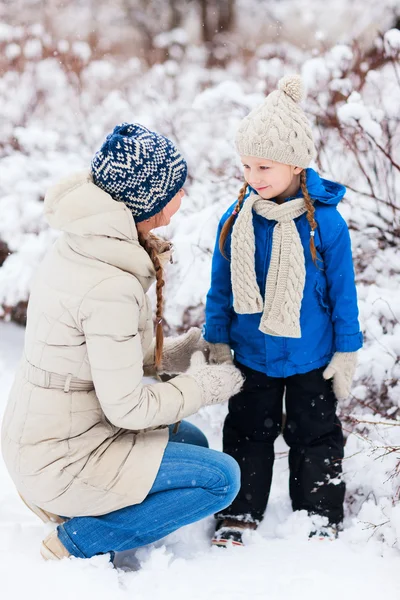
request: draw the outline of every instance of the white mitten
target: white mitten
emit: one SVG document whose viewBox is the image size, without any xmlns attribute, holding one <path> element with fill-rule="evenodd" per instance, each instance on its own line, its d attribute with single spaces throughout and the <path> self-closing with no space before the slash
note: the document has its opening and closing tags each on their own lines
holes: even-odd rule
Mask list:
<svg viewBox="0 0 400 600">
<path fill-rule="evenodd" d="M 233 360 L 231 350 L 229 345 L 224 343 L 209 343 L 209 362 L 211 365 L 216 364 L 233 364 Z"/>
<path fill-rule="evenodd" d="M 195 352 L 192 357 L 190 369 L 187 371 L 187 375 L 191 376 L 196 382 L 200 388 L 201 392 L 203 405 L 206 406 L 221 403 L 227 401 L 231 397 L 239 393 L 242 388 L 244 382 L 244 378 L 240 370 L 230 364 L 214 365 L 207 365 L 204 356 L 201 352 Z"/>
<path fill-rule="evenodd" d="M 352 382 L 357 364 L 357 352 L 336 352 L 333 356 L 330 362 L 322 374 L 325 380 L 333 378 L 333 390 L 336 397 L 340 402 L 347 399 L 350 393 Z"/>
</svg>

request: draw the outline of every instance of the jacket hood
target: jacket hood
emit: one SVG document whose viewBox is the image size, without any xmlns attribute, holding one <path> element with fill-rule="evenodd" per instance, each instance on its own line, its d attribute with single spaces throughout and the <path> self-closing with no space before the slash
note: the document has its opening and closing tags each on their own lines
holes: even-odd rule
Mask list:
<svg viewBox="0 0 400 600">
<path fill-rule="evenodd" d="M 114 201 L 112 197 L 94 184 L 89 171 L 82 171 L 64 179 L 49 189 L 44 199 L 44 213 L 51 227 L 69 233 L 85 236 L 89 235 L 106 236 L 121 239 L 137 239 L 137 232 L 131 213 L 124 203 Z"/>
<path fill-rule="evenodd" d="M 343 198 L 346 192 L 345 186 L 336 182 L 321 178 L 317 172 L 313 169 L 309 168 L 306 171 L 307 188 L 311 198 L 323 204 L 336 206 Z M 301 192 L 299 195 L 302 196 Z"/>
<path fill-rule="evenodd" d="M 116 201 L 93 183 L 90 172 L 86 171 L 70 176 L 49 189 L 45 197 L 44 206 L 45 215 L 50 225 L 66 234 L 66 241 L 71 248 L 79 254 L 101 261 L 114 266 L 121 270 L 135 275 L 140 281 L 145 291 L 149 288 L 155 277 L 155 272 L 153 264 L 148 254 L 139 243 L 137 231 L 133 217 L 131 213 L 124 203 Z"/>
</svg>

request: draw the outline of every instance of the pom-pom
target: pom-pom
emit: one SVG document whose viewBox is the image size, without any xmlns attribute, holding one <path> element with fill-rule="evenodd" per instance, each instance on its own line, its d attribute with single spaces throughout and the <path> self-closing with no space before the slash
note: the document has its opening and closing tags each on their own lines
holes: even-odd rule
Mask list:
<svg viewBox="0 0 400 600">
<path fill-rule="evenodd" d="M 288 95 L 291 99 L 297 103 L 303 99 L 304 93 L 304 89 L 302 80 L 300 76 L 296 74 L 292 75 L 288 75 L 279 80 L 278 86 L 279 90 L 283 92 Z"/>
</svg>

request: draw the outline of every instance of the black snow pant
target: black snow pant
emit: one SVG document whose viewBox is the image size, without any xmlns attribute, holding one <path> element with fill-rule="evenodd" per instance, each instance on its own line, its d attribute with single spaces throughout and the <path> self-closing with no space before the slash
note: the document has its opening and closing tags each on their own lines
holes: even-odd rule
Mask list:
<svg viewBox="0 0 400 600">
<path fill-rule="evenodd" d="M 223 436 L 223 451 L 237 460 L 241 470 L 241 488 L 233 503 L 215 517 L 220 518 L 239 518 L 258 523 L 263 517 L 267 504 L 271 486 L 274 457 L 274 442 L 282 430 L 282 409 L 284 390 L 287 416 L 283 432 L 283 436 L 289 448 L 289 468 L 290 472 L 289 489 L 293 510 L 305 510 L 310 514 L 326 516 L 330 524 L 339 524 L 343 519 L 343 508 L 345 485 L 341 480 L 342 463 L 344 444 L 341 424 L 336 414 L 337 400 L 333 392 L 331 380 L 325 381 L 322 376 L 324 368 L 320 368 L 307 373 L 281 378 L 271 377 L 237 363 L 246 378 L 242 391 L 229 400 L 229 412 L 224 423 Z"/>
</svg>

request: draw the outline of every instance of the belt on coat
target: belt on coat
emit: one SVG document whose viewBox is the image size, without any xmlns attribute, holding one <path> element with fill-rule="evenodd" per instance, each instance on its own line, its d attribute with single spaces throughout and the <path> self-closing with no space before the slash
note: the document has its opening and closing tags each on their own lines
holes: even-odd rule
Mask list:
<svg viewBox="0 0 400 600">
<path fill-rule="evenodd" d="M 94 386 L 93 381 L 79 379 L 73 376 L 72 374 L 62 375 L 43 370 L 31 364 L 25 357 L 23 360 L 22 369 L 25 379 L 30 383 L 37 386 L 50 389 L 60 389 L 67 393 L 71 391 L 89 391 L 94 390 Z"/>
</svg>

